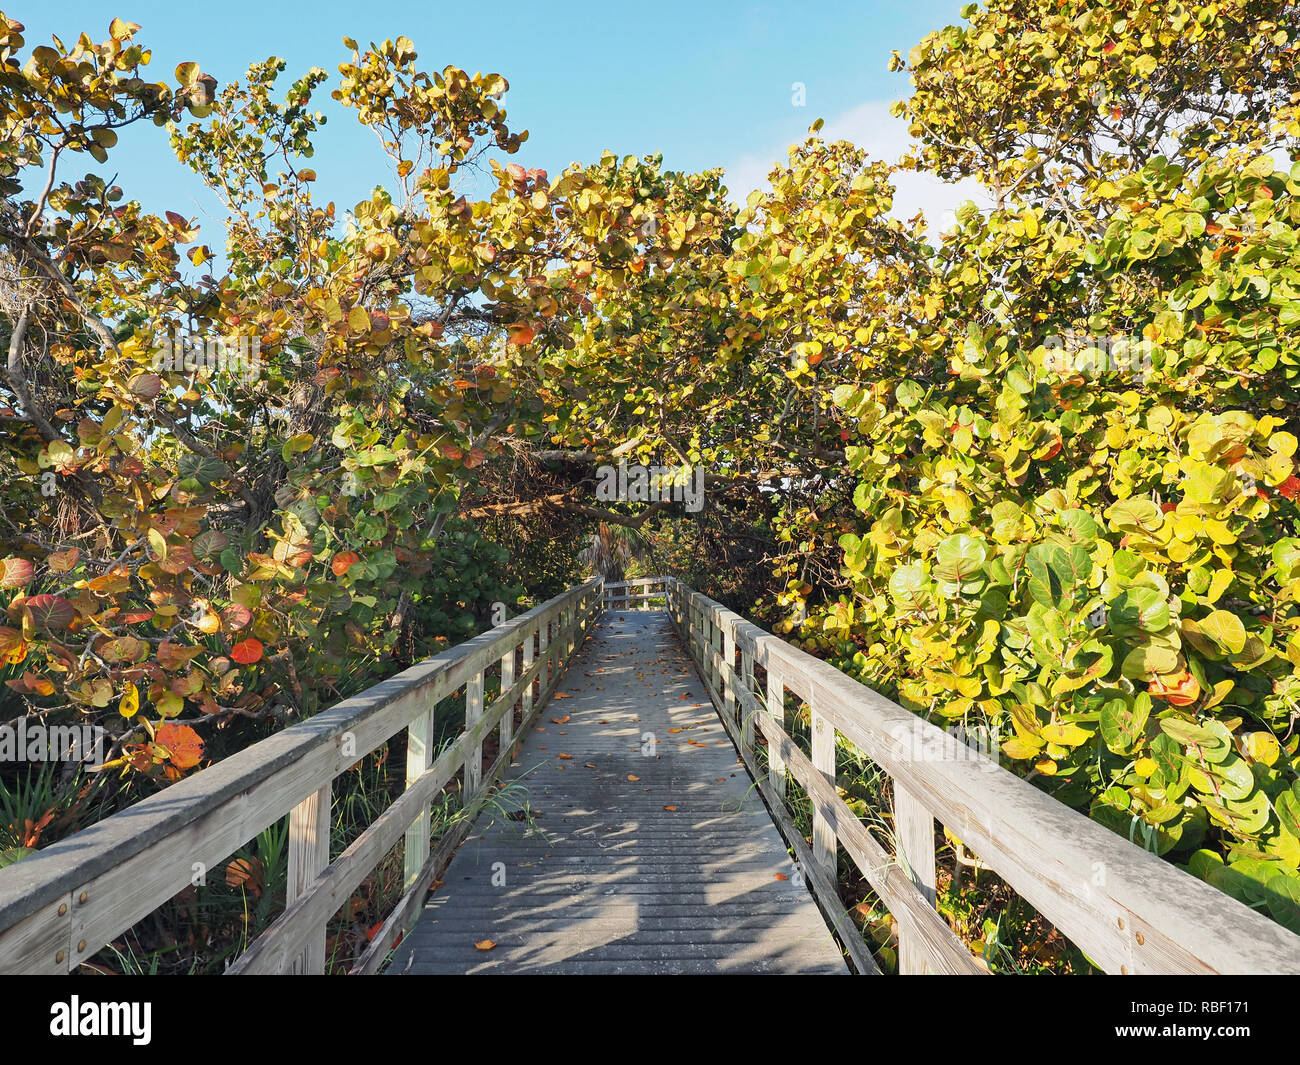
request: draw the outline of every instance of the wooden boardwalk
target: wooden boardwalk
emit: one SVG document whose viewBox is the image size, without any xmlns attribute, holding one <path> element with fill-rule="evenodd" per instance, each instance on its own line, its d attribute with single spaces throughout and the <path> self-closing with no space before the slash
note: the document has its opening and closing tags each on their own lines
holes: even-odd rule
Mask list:
<svg viewBox="0 0 1300 1065">
<path fill-rule="evenodd" d="M 606 611 L 503 778 L 497 801 L 484 811 L 400 947 L 388 972 L 420 974 L 519 973 L 756 973 L 845 974 L 848 967 L 726 733 L 665 612 Z"/>
<path fill-rule="evenodd" d="M 194 883 L 195 863 L 215 869 L 260 833 L 288 817 L 286 908 L 234 960 L 227 973 L 484 973 L 845 973 L 842 946 L 859 974 L 881 971 L 840 897 L 839 870 L 846 857 L 895 919 L 900 974 L 988 972 L 936 908 L 936 842 L 941 825 L 1104 970 L 1118 974 L 1300 973 L 1300 936 L 1058 801 L 948 733 L 669 575 L 612 583 L 595 577 L 222 760 L 0 871 L 0 974 L 68 974 Z M 336 780 L 359 759 L 404 732 L 407 787 L 339 854 L 330 847 Z M 351 959 L 328 955 L 330 921 L 401 843 L 405 892 Z M 847 743 L 889 775 L 892 801 L 874 812 L 893 826 L 878 839 L 835 787 L 836 749 Z M 430 815 L 451 783 L 491 803 L 477 819 L 461 819 L 431 846 Z M 439 748 L 434 710 L 448 698 L 463 698 L 464 724 Z M 812 805 L 811 843 L 796 829 L 788 782 L 797 782 Z M 795 743 L 786 714 L 791 697 L 808 717 L 810 743 Z M 633 609 L 666 602 L 669 614 Z M 808 887 L 786 854 L 792 846 Z"/>
</svg>

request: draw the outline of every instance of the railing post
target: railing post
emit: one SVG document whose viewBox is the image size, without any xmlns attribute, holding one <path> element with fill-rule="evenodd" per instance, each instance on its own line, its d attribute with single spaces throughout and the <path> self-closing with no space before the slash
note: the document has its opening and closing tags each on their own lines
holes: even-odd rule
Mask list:
<svg viewBox="0 0 1300 1065">
<path fill-rule="evenodd" d="M 734 631 L 728 623 L 723 632 L 723 657 L 724 665 L 722 683 L 723 708 L 726 715 L 734 720 L 736 715 L 737 705 L 735 675 L 735 666 L 736 650 L 734 636 Z"/>
<path fill-rule="evenodd" d="M 432 765 L 432 756 L 434 708 L 431 706 L 416 717 L 408 727 L 406 782 L 407 788 Z M 413 823 L 406 831 L 404 839 L 404 889 L 409 890 L 419 876 L 430 853 L 431 807 L 427 802 Z"/>
<path fill-rule="evenodd" d="M 512 644 L 509 650 L 501 659 L 501 693 L 503 698 L 514 684 L 517 647 Z M 509 747 L 513 739 L 515 702 L 513 699 L 500 720 L 499 743 L 500 751 L 504 753 Z"/>
<path fill-rule="evenodd" d="M 831 722 L 818 712 L 813 697 L 811 708 L 811 758 L 813 766 L 834 790 L 836 777 L 835 750 L 835 730 Z M 812 804 L 813 816 L 813 850 L 815 862 L 834 880 L 837 874 L 837 841 L 835 825 L 827 817 L 820 805 L 814 800 Z"/>
<path fill-rule="evenodd" d="M 332 781 L 309 796 L 291 810 L 289 820 L 289 843 L 286 897 L 286 905 L 292 904 L 329 864 L 330 822 Z M 305 950 L 294 960 L 290 971 L 299 974 L 319 975 L 324 973 L 326 928 L 323 923 L 314 930 Z"/>
<path fill-rule="evenodd" d="M 550 629 L 550 619 L 539 625 L 537 632 L 538 642 L 538 655 L 546 664 L 539 670 L 538 685 L 538 692 L 539 698 L 544 694 L 549 684 L 551 668 L 548 652 Z"/>
<path fill-rule="evenodd" d="M 480 788 L 482 776 L 482 742 L 481 738 L 466 755 L 464 778 L 464 795 L 462 807 L 468 808 Z M 484 707 L 484 677 L 481 669 L 466 683 L 466 730 L 469 731 L 476 727 L 483 715 Z"/>
<path fill-rule="evenodd" d="M 770 659 L 767 665 L 767 688 L 766 697 L 767 711 L 772 717 L 775 723 L 784 731 L 786 727 L 784 704 L 784 681 L 779 666 Z M 786 796 L 786 766 L 779 750 L 774 744 L 769 743 L 767 747 L 769 784 L 778 798 L 784 802 Z"/>
<path fill-rule="evenodd" d="M 894 778 L 894 825 L 898 859 L 902 860 L 909 875 L 932 907 L 936 901 L 936 875 L 934 841 L 935 823 L 933 817 L 916 796 L 900 784 L 899 780 Z M 903 974 L 922 974 L 926 972 L 928 959 L 922 942 L 900 921 L 899 934 L 899 971 Z"/>
<path fill-rule="evenodd" d="M 722 626 L 711 620 L 711 645 L 709 657 L 714 670 L 714 686 L 721 697 L 724 689 L 724 664 L 722 660 L 722 643 L 723 637 Z"/>
<path fill-rule="evenodd" d="M 740 689 L 744 696 L 740 700 L 741 730 L 741 743 L 746 754 L 753 751 L 754 744 L 754 729 L 753 712 L 748 708 L 754 705 L 754 657 L 751 651 L 741 648 L 741 666 Z"/>
<path fill-rule="evenodd" d="M 523 669 L 525 676 L 534 662 L 534 648 L 536 637 L 536 630 L 530 627 L 523 644 Z M 522 709 L 526 719 L 532 710 L 534 699 L 534 686 L 537 680 L 531 680 L 525 687 L 522 694 Z"/>
</svg>

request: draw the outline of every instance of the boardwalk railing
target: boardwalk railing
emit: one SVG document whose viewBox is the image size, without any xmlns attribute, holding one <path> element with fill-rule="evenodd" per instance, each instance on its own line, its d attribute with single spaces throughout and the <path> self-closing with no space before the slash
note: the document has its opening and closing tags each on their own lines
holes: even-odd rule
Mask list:
<svg viewBox="0 0 1300 1065">
<path fill-rule="evenodd" d="M 652 577 L 622 582 L 604 582 L 604 609 L 621 610 L 643 608 L 658 600 L 666 606 L 667 585 L 664 577 Z"/>
<path fill-rule="evenodd" d="M 463 804 L 467 808 L 510 760 L 511 752 L 555 688 L 601 606 L 601 580 L 593 578 L 534 609 L 415 666 L 183 780 L 113 816 L 0 871 L 0 973 L 68 973 L 189 884 L 197 869 L 212 869 L 264 829 L 289 815 L 287 910 L 236 960 L 230 972 L 323 972 L 327 922 L 403 836 L 405 894 L 351 971 L 372 972 L 381 966 L 397 937 L 411 926 L 428 889 L 468 830 L 469 819 L 461 819 L 430 854 L 432 800 L 461 771 Z M 404 728 L 407 732 L 406 790 L 332 862 L 329 857 L 331 792 L 333 779 Z M 465 690 L 465 724 L 456 741 L 435 752 L 434 711 L 438 702 Z M 500 726 L 499 755 L 485 773 L 482 764 L 484 738 Z M 484 707 L 484 675 L 500 662 L 500 695 Z M 515 705 L 521 705 L 522 721 L 515 731 Z"/>
<path fill-rule="evenodd" d="M 935 909 L 935 825 L 943 824 L 1105 971 L 1116 973 L 1300 973 L 1300 936 L 1060 803 L 959 740 L 822 661 L 795 648 L 672 578 L 666 578 L 672 618 L 697 664 L 721 716 L 820 903 L 862 973 L 879 971 L 836 893 L 838 847 L 842 847 L 898 922 L 900 973 L 974 973 L 982 970 Z M 837 735 L 844 738 L 892 777 L 895 852 L 886 851 L 837 793 L 835 777 Z M 788 691 L 810 708 L 812 757 L 805 755 L 788 734 L 784 699 Z M 812 845 L 796 830 L 786 802 L 787 771 L 806 790 L 813 807 Z M 768 773 L 761 773 L 755 758 L 755 731 L 766 740 Z M 757 688 L 756 669 L 765 671 L 765 692 Z"/>
</svg>

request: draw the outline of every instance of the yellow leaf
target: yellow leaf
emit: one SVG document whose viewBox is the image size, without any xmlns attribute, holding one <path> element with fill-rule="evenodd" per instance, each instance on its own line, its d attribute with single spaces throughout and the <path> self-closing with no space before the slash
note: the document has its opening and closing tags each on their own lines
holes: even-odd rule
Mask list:
<svg viewBox="0 0 1300 1065">
<path fill-rule="evenodd" d="M 1040 748 L 1035 746 L 1021 736 L 1014 736 L 1002 743 L 1002 749 L 1011 759 L 1018 760 L 1026 759 L 1037 756 L 1040 752 Z"/>
<path fill-rule="evenodd" d="M 132 718 L 139 710 L 139 693 L 135 684 L 127 682 L 125 692 L 119 703 L 119 713 L 126 718 Z"/>
<path fill-rule="evenodd" d="M 1068 747 L 1079 746 L 1092 737 L 1093 733 L 1071 723 L 1044 725 L 1041 731 L 1042 737 L 1049 742 Z"/>
<path fill-rule="evenodd" d="M 1271 766 L 1275 764 L 1280 754 L 1280 746 L 1275 736 L 1269 732 L 1260 731 L 1252 733 L 1246 736 L 1243 743 L 1244 753 L 1250 758 L 1267 766 Z"/>
</svg>

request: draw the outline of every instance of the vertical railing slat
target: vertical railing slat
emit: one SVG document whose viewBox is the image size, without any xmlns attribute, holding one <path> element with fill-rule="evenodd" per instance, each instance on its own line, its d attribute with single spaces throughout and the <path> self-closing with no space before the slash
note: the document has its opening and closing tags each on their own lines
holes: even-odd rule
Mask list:
<svg viewBox="0 0 1300 1065">
<path fill-rule="evenodd" d="M 329 854 L 332 782 L 329 782 L 293 808 L 289 816 L 289 833 L 286 905 L 290 904 L 302 895 L 310 884 L 329 865 Z M 324 924 L 313 931 L 311 941 L 291 966 L 291 971 L 298 974 L 318 975 L 324 973 L 326 929 Z"/>
<path fill-rule="evenodd" d="M 515 704 L 513 700 L 505 711 L 500 721 L 499 746 L 501 752 L 506 752 L 513 740 Z M 515 679 L 515 670 L 517 647 L 511 646 L 509 650 L 501 659 L 501 691 L 503 695 L 513 686 Z"/>
<path fill-rule="evenodd" d="M 784 679 L 780 669 L 776 663 L 769 661 L 767 668 L 767 711 L 782 730 L 786 730 L 784 686 Z M 769 744 L 767 749 L 769 772 L 769 782 L 776 795 L 783 801 L 787 794 L 786 765 L 776 745 Z"/>
<path fill-rule="evenodd" d="M 432 763 L 434 707 L 430 706 L 413 720 L 408 729 L 406 779 L 406 787 L 410 786 Z M 406 831 L 404 839 L 404 888 L 409 890 L 419 876 L 429 855 L 431 824 L 431 803 L 426 803 L 414 822 Z"/>
<path fill-rule="evenodd" d="M 814 698 L 811 710 L 811 759 L 814 767 L 834 789 L 836 779 L 835 748 L 835 730 L 830 721 L 817 712 Z M 814 800 L 812 804 L 813 812 L 813 852 L 816 863 L 833 881 L 837 873 L 837 840 L 834 824 L 827 818 L 819 804 Z"/>
<path fill-rule="evenodd" d="M 894 779 L 894 817 L 897 848 L 911 878 L 932 907 L 936 901 L 936 873 L 934 839 L 935 825 L 934 818 L 917 797 Z M 928 968 L 928 960 L 923 943 L 905 927 L 899 924 L 899 971 L 903 974 L 924 974 Z"/>
<path fill-rule="evenodd" d="M 466 754 L 464 781 L 463 807 L 468 808 L 480 789 L 482 777 L 482 739 Z M 484 676 L 481 669 L 466 683 L 466 731 L 473 729 L 482 718 L 484 710 Z"/>
</svg>

